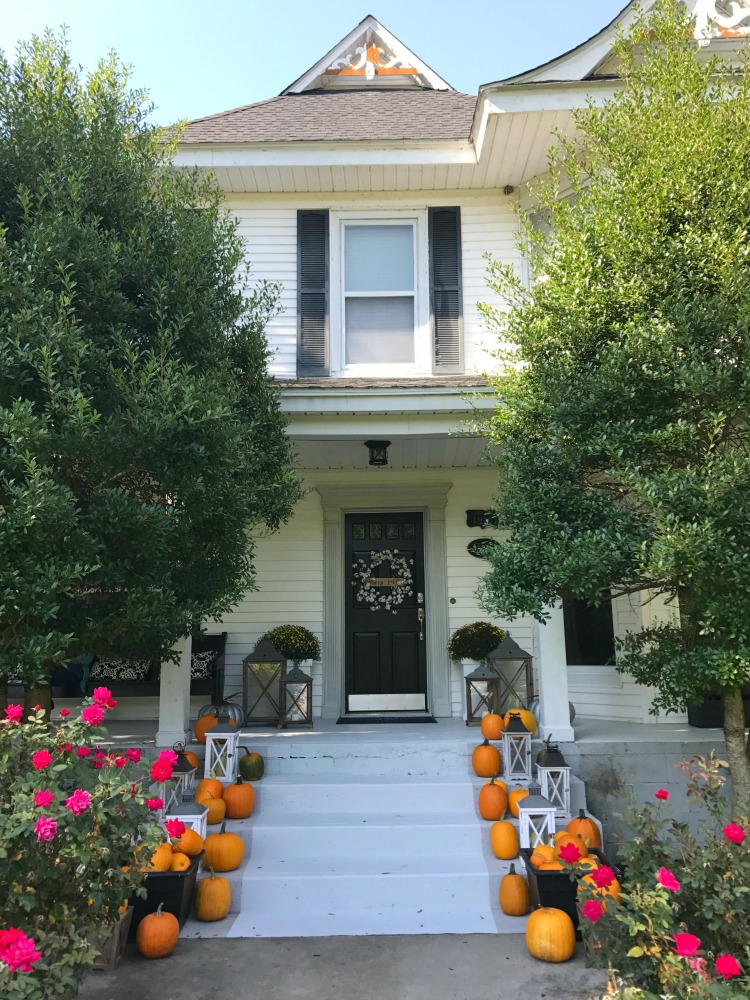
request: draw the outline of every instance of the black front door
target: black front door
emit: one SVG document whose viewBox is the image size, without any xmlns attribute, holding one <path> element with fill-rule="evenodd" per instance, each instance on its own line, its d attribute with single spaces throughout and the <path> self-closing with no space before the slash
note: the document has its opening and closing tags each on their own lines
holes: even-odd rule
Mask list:
<svg viewBox="0 0 750 1000">
<path fill-rule="evenodd" d="M 426 709 L 426 678 L 423 526 L 421 513 L 383 513 L 379 514 L 350 514 L 345 517 L 346 601 L 346 706 L 348 711 L 417 711 Z"/>
</svg>

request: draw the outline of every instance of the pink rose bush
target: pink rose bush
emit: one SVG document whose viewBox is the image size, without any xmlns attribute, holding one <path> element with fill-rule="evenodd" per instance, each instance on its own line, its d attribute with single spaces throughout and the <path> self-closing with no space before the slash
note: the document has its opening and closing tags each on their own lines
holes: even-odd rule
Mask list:
<svg viewBox="0 0 750 1000">
<path fill-rule="evenodd" d="M 163 804 L 151 794 L 152 779 L 143 773 L 140 749 L 130 748 L 112 754 L 94 746 L 107 736 L 100 724 L 112 706 L 110 690 L 102 688 L 77 711 L 64 716 L 50 727 L 39 710 L 24 720 L 21 706 L 10 706 L 0 716 L 0 883 L 0 997 L 4 1000 L 40 1000 L 45 997 L 74 995 L 80 978 L 98 953 L 97 944 L 124 900 L 143 892 L 140 863 L 134 863 L 134 843 L 148 856 L 165 835 L 154 814 Z M 167 758 L 161 765 L 171 771 Z"/>
</svg>

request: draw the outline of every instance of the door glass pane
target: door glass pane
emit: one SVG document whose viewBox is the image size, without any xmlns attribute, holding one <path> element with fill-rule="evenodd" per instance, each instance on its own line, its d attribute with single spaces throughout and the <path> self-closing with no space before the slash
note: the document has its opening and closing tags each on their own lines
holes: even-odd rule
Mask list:
<svg viewBox="0 0 750 1000">
<path fill-rule="evenodd" d="M 412 523 L 405 523 L 403 526 L 403 539 L 408 539 L 415 538 L 415 525 Z"/>
<path fill-rule="evenodd" d="M 382 536 L 382 525 L 378 523 L 374 523 L 369 525 L 369 535 L 370 539 L 380 539 Z"/>
<path fill-rule="evenodd" d="M 405 296 L 389 298 L 346 298 L 346 364 L 389 363 L 413 363 L 415 358 L 414 347 L 414 298 Z"/>
<path fill-rule="evenodd" d="M 354 523 L 353 526 L 352 537 L 357 540 L 365 539 L 365 525 L 362 523 Z"/>
<path fill-rule="evenodd" d="M 396 523 L 388 523 L 386 527 L 386 539 L 399 539 L 399 525 Z"/>
<path fill-rule="evenodd" d="M 345 292 L 372 291 L 388 291 L 401 292 L 414 290 L 414 248 L 413 227 L 409 225 L 346 225 L 345 230 Z"/>
</svg>

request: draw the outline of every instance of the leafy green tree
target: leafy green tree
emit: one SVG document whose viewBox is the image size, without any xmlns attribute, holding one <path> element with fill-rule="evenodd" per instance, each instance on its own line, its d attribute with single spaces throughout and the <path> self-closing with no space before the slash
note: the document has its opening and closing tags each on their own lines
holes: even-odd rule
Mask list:
<svg viewBox="0 0 750 1000">
<path fill-rule="evenodd" d="M 750 82 L 745 54 L 738 67 L 710 58 L 694 43 L 683 6 L 675 0 L 660 0 L 618 44 L 623 89 L 601 107 L 589 105 L 575 113 L 577 133 L 552 160 L 551 181 L 538 187 L 539 211 L 549 225 L 523 212 L 523 243 L 533 278 L 528 289 L 512 268 L 491 264 L 492 283 L 510 302 L 508 311 L 484 310 L 499 333 L 504 373 L 496 382 L 500 401 L 488 424 L 489 439 L 500 446 L 497 510 L 512 535 L 494 554 L 482 591 L 487 608 L 512 616 L 527 613 L 543 619 L 543 607 L 567 594 L 596 604 L 614 581 L 613 592 L 661 596 L 679 607 L 678 621 L 654 626 L 627 640 L 618 667 L 658 689 L 653 708 L 675 711 L 715 690 L 721 692 L 736 805 L 746 814 L 750 805 L 750 753 L 745 738 L 741 686 L 748 681 L 750 664 L 750 128 Z"/>
<path fill-rule="evenodd" d="M 245 248 L 234 221 L 222 208 L 221 192 L 207 178 L 170 168 L 175 138 L 150 126 L 144 93 L 129 88 L 127 71 L 113 54 L 86 78 L 72 66 L 66 39 L 49 33 L 20 47 L 16 61 L 0 60 L 0 677 L 19 670 L 28 686 L 45 682 L 54 663 L 76 652 L 162 655 L 202 620 L 223 614 L 253 582 L 251 528 L 275 528 L 289 516 L 299 493 L 277 391 L 267 371 L 266 323 L 278 310 L 278 286 L 251 283 L 245 265 Z"/>
</svg>

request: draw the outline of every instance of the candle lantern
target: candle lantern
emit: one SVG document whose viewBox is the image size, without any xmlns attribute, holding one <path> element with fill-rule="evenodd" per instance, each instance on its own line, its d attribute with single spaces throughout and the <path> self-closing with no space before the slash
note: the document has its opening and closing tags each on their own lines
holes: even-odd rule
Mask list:
<svg viewBox="0 0 750 1000">
<path fill-rule="evenodd" d="M 178 759 L 178 763 L 183 774 L 181 794 L 183 801 L 192 801 L 197 783 L 197 772 L 200 762 L 194 753 L 187 753 L 184 743 L 177 742 L 173 746 L 173 750 L 177 753 Z"/>
<path fill-rule="evenodd" d="M 571 769 L 557 746 L 551 744 L 545 752 L 542 762 L 537 765 L 537 774 L 540 784 L 542 795 L 554 804 L 557 817 L 570 817 L 570 775 Z"/>
<path fill-rule="evenodd" d="M 225 786 L 234 782 L 238 773 L 238 743 L 241 731 L 224 720 L 219 722 L 212 728 L 206 732 L 206 751 L 204 771 L 204 777 L 218 779 Z"/>
<path fill-rule="evenodd" d="M 466 726 L 480 725 L 483 714 L 496 712 L 499 704 L 501 679 L 497 673 L 484 659 L 476 668 L 465 677 L 466 693 Z"/>
<path fill-rule="evenodd" d="M 312 727 L 312 677 L 304 673 L 295 661 L 293 668 L 281 676 L 279 684 L 279 711 L 278 728 L 285 728 L 291 725 Z"/>
<path fill-rule="evenodd" d="M 201 803 L 191 802 L 182 803 L 172 810 L 165 813 L 164 822 L 175 819 L 182 821 L 186 827 L 193 828 L 204 840 L 207 834 L 207 821 L 208 807 Z"/>
<path fill-rule="evenodd" d="M 506 636 L 488 656 L 488 663 L 495 671 L 499 679 L 498 686 L 498 696 L 494 710 L 501 714 L 515 706 L 527 708 L 534 697 L 533 676 L 533 659 L 530 653 L 521 648 L 510 635 Z"/>
<path fill-rule="evenodd" d="M 185 753 L 177 751 L 178 760 L 173 767 L 171 778 L 164 782 L 159 782 L 159 791 L 164 803 L 163 812 L 165 816 L 180 808 L 184 799 L 189 798 L 187 782 L 196 774 L 196 766 L 190 762 Z"/>
<path fill-rule="evenodd" d="M 283 673 L 286 662 L 285 657 L 263 636 L 252 651 L 242 662 L 243 672 L 243 706 L 245 713 L 245 726 L 255 726 L 276 725 L 279 719 L 278 682 Z"/>
<path fill-rule="evenodd" d="M 521 848 L 533 848 L 541 844 L 549 844 L 555 833 L 555 806 L 547 799 L 539 795 L 530 795 L 518 801 L 519 825 L 519 841 Z"/>
<path fill-rule="evenodd" d="M 524 724 L 519 713 L 511 711 L 509 721 L 501 736 L 504 767 L 504 777 L 509 779 L 529 781 L 531 777 L 531 734 Z"/>
</svg>

